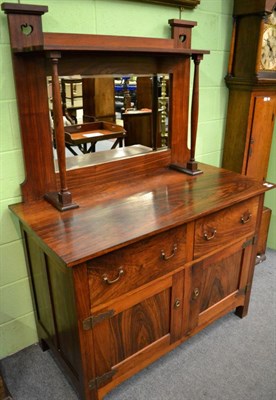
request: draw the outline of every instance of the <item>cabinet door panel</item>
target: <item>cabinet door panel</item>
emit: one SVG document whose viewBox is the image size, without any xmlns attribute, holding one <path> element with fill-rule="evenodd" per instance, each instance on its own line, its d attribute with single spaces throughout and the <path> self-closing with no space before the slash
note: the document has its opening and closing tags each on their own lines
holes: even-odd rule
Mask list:
<svg viewBox="0 0 276 400">
<path fill-rule="evenodd" d="M 238 289 L 239 280 L 240 272 L 240 268 L 242 257 L 242 249 L 236 253 L 227 257 L 217 262 L 213 262 L 209 265 L 208 261 L 204 266 L 202 272 L 202 281 L 201 290 L 200 307 L 199 312 L 201 313 L 215 304 L 220 302 L 223 299 Z"/>
<path fill-rule="evenodd" d="M 93 332 L 96 361 L 96 372 L 97 376 L 101 376 L 110 370 L 119 363 L 137 353 L 169 333 L 170 315 L 170 288 L 169 288 L 115 315 L 111 318 L 101 323 L 94 327 Z"/>
<path fill-rule="evenodd" d="M 127 310 L 113 317 L 110 321 L 111 336 L 115 338 L 113 350 L 113 366 L 125 359 L 136 353 L 157 340 L 169 333 L 170 311 L 170 288 L 150 298 L 147 299 Z"/>
<path fill-rule="evenodd" d="M 262 181 L 263 179 L 264 181 L 267 174 L 268 162 L 270 153 L 276 108 L 276 96 L 257 96 L 255 99 L 253 119 L 252 120 L 252 124 L 250 142 L 246 170 L 246 175 Z"/>
<path fill-rule="evenodd" d="M 184 329 L 184 333 L 189 334 L 194 328 L 212 321 L 223 313 L 243 304 L 245 296 L 245 287 L 248 282 L 249 271 L 251 259 L 251 253 L 252 245 L 246 245 L 241 242 L 237 244 L 204 259 L 192 265 L 187 273 L 188 279 L 186 286 L 187 293 L 185 307 L 187 307 L 188 320 Z"/>
<path fill-rule="evenodd" d="M 163 278 L 162 282 L 156 282 L 151 285 L 151 291 L 149 287 L 139 290 L 139 297 L 136 293 L 136 303 L 128 302 L 126 296 L 124 302 L 121 297 L 117 301 L 124 304 L 124 308 L 120 307 L 116 307 L 116 298 L 114 302 L 114 315 L 95 325 L 93 329 L 93 335 L 97 377 L 108 376 L 107 380 L 103 382 L 101 386 L 104 386 L 114 380 L 118 381 L 125 379 L 123 376 L 127 375 L 131 369 L 139 370 L 149 363 L 147 360 L 158 358 L 158 352 L 161 345 L 163 352 L 174 341 L 180 338 L 181 334 L 181 321 L 183 302 L 183 283 L 184 271 L 182 270 L 171 277 Z M 109 375 L 110 371 L 113 371 L 114 377 Z M 147 356 L 143 357 L 144 352 Z"/>
</svg>

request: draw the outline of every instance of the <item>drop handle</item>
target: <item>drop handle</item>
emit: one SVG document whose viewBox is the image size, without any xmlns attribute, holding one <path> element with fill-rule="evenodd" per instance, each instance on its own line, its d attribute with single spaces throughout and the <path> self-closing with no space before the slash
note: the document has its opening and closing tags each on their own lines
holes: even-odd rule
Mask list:
<svg viewBox="0 0 276 400">
<path fill-rule="evenodd" d="M 215 238 L 217 231 L 215 228 L 212 228 L 209 232 L 205 231 L 204 232 L 203 236 L 206 241 L 209 241 Z"/>
<path fill-rule="evenodd" d="M 248 211 L 246 212 L 241 216 L 240 221 L 243 225 L 244 224 L 248 223 L 252 216 L 252 214 Z"/>
<path fill-rule="evenodd" d="M 107 274 L 102 275 L 102 278 L 105 283 L 109 285 L 113 284 L 119 281 L 119 280 L 122 276 L 124 273 L 124 271 L 122 267 L 120 267 L 118 272 L 118 276 L 114 279 L 112 280 L 108 278 Z"/>
<path fill-rule="evenodd" d="M 167 256 L 166 255 L 164 250 L 161 250 L 161 256 L 164 261 L 166 261 L 170 259 L 175 256 L 175 255 L 177 251 L 177 244 L 174 244 L 173 249 L 171 254 Z"/>
</svg>

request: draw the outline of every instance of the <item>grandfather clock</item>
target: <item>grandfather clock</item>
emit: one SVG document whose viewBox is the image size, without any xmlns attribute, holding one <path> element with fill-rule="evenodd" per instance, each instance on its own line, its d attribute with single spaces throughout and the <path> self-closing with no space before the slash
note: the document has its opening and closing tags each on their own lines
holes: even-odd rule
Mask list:
<svg viewBox="0 0 276 400">
<path fill-rule="evenodd" d="M 234 0 L 234 5 L 233 18 L 234 16 L 232 39 L 228 70 L 225 80 L 229 91 L 229 98 L 222 167 L 226 168 L 260 180 L 265 180 L 267 172 L 274 127 L 276 110 L 276 0 Z M 257 262 L 263 261 L 265 257 L 266 242 L 271 214 L 271 209 L 264 208 L 261 228 L 258 243 L 258 251 Z"/>
</svg>

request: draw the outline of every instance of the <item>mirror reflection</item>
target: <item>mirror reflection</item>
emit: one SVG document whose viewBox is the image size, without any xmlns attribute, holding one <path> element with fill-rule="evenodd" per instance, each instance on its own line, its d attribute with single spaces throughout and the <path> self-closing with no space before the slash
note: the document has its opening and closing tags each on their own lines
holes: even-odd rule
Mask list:
<svg viewBox="0 0 276 400">
<path fill-rule="evenodd" d="M 168 144 L 169 92 L 170 88 L 169 75 L 165 74 L 136 76 L 131 75 L 100 76 L 85 77 L 81 76 L 60 76 L 60 86 L 65 134 L 66 157 L 73 157 L 86 154 L 95 153 L 95 159 L 100 157 L 104 161 L 108 158 L 115 158 L 157 150 L 166 148 Z M 49 76 L 47 81 L 51 127 L 53 140 L 54 156 L 56 158 L 53 112 L 52 83 Z"/>
</svg>

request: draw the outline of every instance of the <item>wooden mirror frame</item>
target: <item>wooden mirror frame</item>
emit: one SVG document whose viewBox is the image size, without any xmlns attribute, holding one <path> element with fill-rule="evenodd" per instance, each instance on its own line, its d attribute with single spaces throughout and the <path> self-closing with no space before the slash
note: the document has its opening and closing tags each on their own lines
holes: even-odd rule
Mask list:
<svg viewBox="0 0 276 400">
<path fill-rule="evenodd" d="M 24 155 L 26 179 L 21 187 L 24 201 L 28 202 L 45 198 L 58 209 L 62 211 L 77 207 L 72 198 L 71 191 L 82 185 L 93 185 L 94 190 L 99 181 L 103 184 L 117 179 L 124 180 L 124 174 L 143 175 L 159 168 L 171 166 L 183 172 L 194 174 L 198 173 L 197 164 L 194 159 L 198 113 L 198 66 L 204 55 L 210 51 L 191 49 L 191 31 L 197 22 L 172 19 L 168 21 L 171 27 L 171 39 L 164 39 L 118 36 L 80 34 L 43 33 L 41 16 L 48 11 L 48 7 L 10 3 L 2 3 L 1 7 L 8 16 L 14 74 Z M 125 73 L 130 71 L 134 73 L 170 73 L 172 78 L 170 109 L 170 142 L 168 150 L 160 151 L 108 163 L 93 165 L 66 171 L 64 130 L 62 116 L 62 109 L 58 87 L 58 75 L 89 74 Z M 52 145 L 46 78 L 50 73 L 56 83 L 55 116 L 55 128 L 58 153 L 59 173 L 55 173 Z M 190 62 L 192 58 L 195 65 L 195 70 L 191 118 L 191 151 L 187 146 L 189 117 Z M 30 33 L 26 34 L 23 29 L 29 28 Z"/>
<path fill-rule="evenodd" d="M 140 2 L 147 3 L 158 4 L 172 6 L 182 7 L 191 8 L 195 8 L 199 3 L 200 5 L 200 0 L 134 0 Z M 128 1 L 130 0 L 126 0 Z"/>
</svg>

